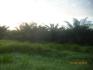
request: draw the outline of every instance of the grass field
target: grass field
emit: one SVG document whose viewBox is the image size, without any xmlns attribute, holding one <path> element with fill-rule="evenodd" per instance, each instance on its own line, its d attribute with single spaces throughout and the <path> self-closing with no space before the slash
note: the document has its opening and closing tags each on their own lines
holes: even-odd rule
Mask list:
<svg viewBox="0 0 93 70">
<path fill-rule="evenodd" d="M 64 44 L 48 43 L 33 43 L 25 41 L 23 42 L 8 40 L 0 40 L 0 70 L 93 70 L 93 65 L 92 60 L 93 62 L 92 55 L 93 50 L 92 46 L 83 46 L 75 44 Z"/>
</svg>

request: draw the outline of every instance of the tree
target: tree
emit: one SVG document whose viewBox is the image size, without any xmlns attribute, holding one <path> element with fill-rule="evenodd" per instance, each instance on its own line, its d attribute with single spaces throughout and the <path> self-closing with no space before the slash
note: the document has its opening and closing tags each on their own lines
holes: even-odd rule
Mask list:
<svg viewBox="0 0 93 70">
<path fill-rule="evenodd" d="M 73 40 L 73 42 L 78 42 L 78 43 L 87 43 L 87 42 L 90 42 L 89 40 L 92 40 L 88 36 L 91 36 L 91 38 L 93 37 L 91 35 L 93 33 L 93 30 L 91 30 L 89 24 L 91 24 L 89 21 L 87 21 L 87 18 L 83 19 L 79 21 L 79 20 L 76 19 L 73 19 L 73 23 L 72 24 L 66 21 L 65 22 L 68 24 L 69 36 L 70 36 L 70 41 Z M 91 33 L 91 34 L 90 33 Z"/>
<path fill-rule="evenodd" d="M 7 31 L 8 27 L 4 26 L 0 26 L 0 39 L 2 39 L 6 36 L 8 29 Z"/>
<path fill-rule="evenodd" d="M 56 41 L 57 35 L 58 35 L 58 31 L 59 27 L 58 29 L 58 24 L 54 25 L 55 24 L 51 24 L 48 26 L 49 25 L 45 25 L 47 28 L 49 32 L 50 40 L 51 41 Z"/>
</svg>

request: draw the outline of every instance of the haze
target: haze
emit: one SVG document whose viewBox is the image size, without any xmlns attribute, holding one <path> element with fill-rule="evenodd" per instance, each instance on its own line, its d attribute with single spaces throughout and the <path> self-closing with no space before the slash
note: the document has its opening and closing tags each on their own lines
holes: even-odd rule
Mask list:
<svg viewBox="0 0 93 70">
<path fill-rule="evenodd" d="M 93 19 L 93 0 L 0 0 L 0 25 L 6 25 L 10 27 L 10 29 L 15 29 L 13 28 L 19 25 L 23 22 L 35 22 L 41 24 L 57 23 L 65 25 L 63 24 L 66 24 L 62 22 L 65 20 L 69 20 L 68 21 L 72 19 L 73 18 L 80 18 L 89 17 L 89 19 Z"/>
</svg>

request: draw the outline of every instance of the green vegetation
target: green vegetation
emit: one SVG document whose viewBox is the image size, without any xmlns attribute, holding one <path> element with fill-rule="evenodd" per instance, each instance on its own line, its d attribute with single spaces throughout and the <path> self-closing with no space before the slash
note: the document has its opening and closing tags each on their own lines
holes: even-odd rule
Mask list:
<svg viewBox="0 0 93 70">
<path fill-rule="evenodd" d="M 15 52 L 20 52 L 33 53 L 33 52 L 36 53 L 34 52 L 38 53 L 42 53 L 43 54 L 45 52 L 51 52 L 49 53 L 54 52 L 52 53 L 56 52 L 60 52 L 65 50 L 68 51 L 80 52 L 87 53 L 93 53 L 92 49 L 93 51 L 93 47 L 91 46 L 85 46 L 81 45 L 81 46 L 77 44 L 66 44 L 68 43 L 64 44 L 52 43 L 35 43 L 27 41 L 20 41 L 6 40 L 0 40 L 0 53 L 4 53 Z"/>
<path fill-rule="evenodd" d="M 80 20 L 74 19 L 73 23 L 68 23 L 70 22 L 64 21 L 66 22 L 68 26 L 67 27 L 61 26 L 59 28 L 58 24 L 56 25 L 53 24 L 41 26 L 42 25 L 38 25 L 35 23 L 30 23 L 32 24 L 26 23 L 24 23 L 19 26 L 16 30 L 8 30 L 8 27 L 4 26 L 0 26 L 0 70 L 93 70 L 93 55 L 92 57 L 93 51 L 93 28 L 90 26 L 93 25 L 92 22 L 87 20 L 87 18 L 84 19 Z"/>
<path fill-rule="evenodd" d="M 49 42 L 64 43 L 73 43 L 85 45 L 92 45 L 93 43 L 93 30 L 92 25 L 93 25 L 92 21 L 88 21 L 86 17 L 85 19 L 77 20 L 78 19 L 73 19 L 73 23 L 72 23 L 65 21 L 67 23 L 67 27 L 61 26 L 59 28 L 58 24 L 54 25 L 55 24 L 45 25 L 37 25 L 37 23 L 24 23 L 20 25 L 20 26 L 15 29 L 17 30 L 7 30 L 9 29 L 5 26 L 0 26 L 0 39 L 15 40 L 25 41 L 38 42 Z"/>
<path fill-rule="evenodd" d="M 65 44 L 49 43 L 33 43 L 25 41 L 21 41 L 20 43 L 20 41 L 6 40 L 0 40 L 0 68 L 2 70 L 7 70 L 5 69 L 10 70 L 79 70 L 77 69 L 82 70 L 88 70 L 92 68 L 92 63 L 90 63 L 92 60 L 93 56 L 92 58 L 92 52 L 91 49 L 88 49 L 89 47 L 93 49 L 92 46 L 84 46 L 80 47 L 82 46 L 75 44 Z M 81 64 L 83 63 L 79 64 L 78 62 L 87 62 L 87 64 Z M 76 64 L 71 64 L 71 62 L 73 62 L 75 61 L 78 63 Z M 91 52 L 87 52 L 90 50 Z M 91 58 L 91 61 L 90 60 Z"/>
<path fill-rule="evenodd" d="M 13 62 L 13 56 L 5 54 L 3 55 L 4 54 L 0 55 L 0 64 L 10 63 Z"/>
</svg>

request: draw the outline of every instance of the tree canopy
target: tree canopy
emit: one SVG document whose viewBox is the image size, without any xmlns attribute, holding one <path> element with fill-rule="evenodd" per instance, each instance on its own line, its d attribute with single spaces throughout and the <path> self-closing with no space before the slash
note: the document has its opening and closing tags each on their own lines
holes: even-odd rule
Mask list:
<svg viewBox="0 0 93 70">
<path fill-rule="evenodd" d="M 73 19 L 73 23 L 71 23 L 67 21 L 64 21 L 67 23 L 68 27 L 60 26 L 60 28 L 58 24 L 54 25 L 55 24 L 46 25 L 42 26 L 44 25 L 37 25 L 37 23 L 29 23 L 31 24 L 27 23 L 22 23 L 18 28 L 17 26 L 16 30 L 8 30 L 8 27 L 4 26 L 0 26 L 0 39 L 7 39 L 22 40 L 26 40 L 34 42 L 50 42 L 65 43 L 72 43 L 87 44 L 92 44 L 93 40 L 93 28 L 91 26 L 93 25 L 92 21 L 88 21 L 87 18 L 86 18 L 79 20 L 75 18 Z"/>
</svg>

